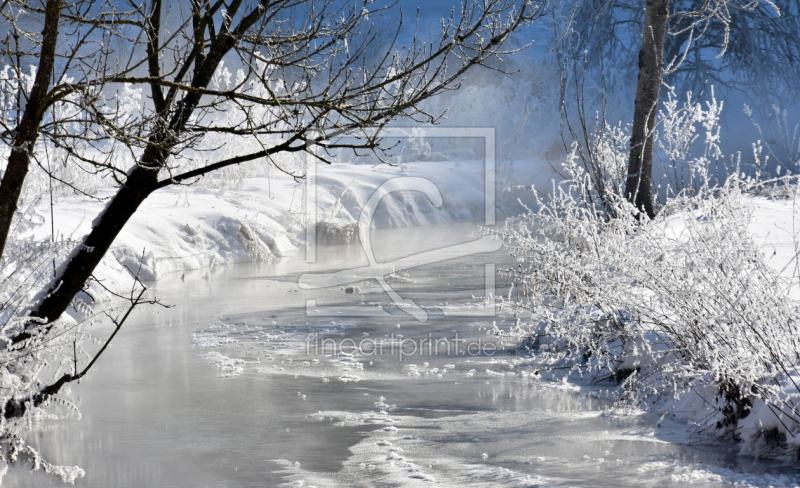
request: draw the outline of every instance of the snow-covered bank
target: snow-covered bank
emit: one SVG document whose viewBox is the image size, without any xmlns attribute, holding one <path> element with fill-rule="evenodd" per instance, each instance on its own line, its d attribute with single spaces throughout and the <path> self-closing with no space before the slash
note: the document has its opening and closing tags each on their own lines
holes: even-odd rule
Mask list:
<svg viewBox="0 0 800 488">
<path fill-rule="evenodd" d="M 237 187 L 210 188 L 199 185 L 173 186 L 157 191 L 146 200 L 118 237 L 96 273 L 109 287 L 128 286 L 124 267 L 144 280 L 154 280 L 163 274 L 230 263 L 279 259 L 305 245 L 307 227 L 314 226 L 319 240 L 353 239 L 356 223 L 365 204 L 382 184 L 392 178 L 417 177 L 433 182 L 442 196 L 441 205 L 437 207 L 425 194 L 414 190 L 394 192 L 383 198 L 372 220 L 373 227 L 401 227 L 461 221 L 481 221 L 485 220 L 486 178 L 483 161 L 458 161 L 454 162 L 413 162 L 398 166 L 344 164 L 318 167 L 313 185 L 282 173 L 246 179 Z M 90 229 L 92 221 L 102 209 L 103 202 L 82 197 L 73 197 L 61 202 L 53 208 L 56 240 L 66 237 L 77 240 Z M 26 222 L 21 238 L 49 239 L 51 231 L 49 208 L 42 202 Z M 516 193 L 501 190 L 495 193 L 496 212 L 498 219 L 519 212 Z M 550 178 L 549 169 L 541 169 L 532 176 L 541 180 Z M 111 190 L 97 192 L 96 196 L 104 199 L 112 196 Z M 528 167 L 548 168 L 542 162 L 529 162 Z M 307 201 L 315 204 L 313 211 L 306 210 Z"/>
</svg>

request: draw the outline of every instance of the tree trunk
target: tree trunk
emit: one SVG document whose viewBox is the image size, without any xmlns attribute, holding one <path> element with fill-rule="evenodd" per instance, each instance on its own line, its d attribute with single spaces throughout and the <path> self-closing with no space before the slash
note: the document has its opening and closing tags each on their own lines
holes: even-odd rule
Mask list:
<svg viewBox="0 0 800 488">
<path fill-rule="evenodd" d="M 663 71 L 664 44 L 669 13 L 669 0 L 646 0 L 645 17 L 641 49 L 639 55 L 639 73 L 635 103 L 630 152 L 625 192 L 628 200 L 638 209 L 651 218 L 655 217 L 652 185 L 652 165 L 655 125 Z"/>
<path fill-rule="evenodd" d="M 61 0 L 47 0 L 41 50 L 38 67 L 35 79 L 19 124 L 16 128 L 6 170 L 0 182 L 0 260 L 3 255 L 23 185 L 29 169 L 32 154 L 39 135 L 39 127 L 50 102 L 47 98 L 54 67 L 55 54 L 58 38 L 59 26 L 62 4 Z"/>
<path fill-rule="evenodd" d="M 97 220 L 77 251 L 59 270 L 51 287 L 40 302 L 30 313 L 30 317 L 42 319 L 48 324 L 60 317 L 67 309 L 75 296 L 82 288 L 112 244 L 119 233 L 141 204 L 158 186 L 158 171 L 161 165 L 147 166 L 144 161 L 165 157 L 160 150 L 150 147 L 144 154 L 140 163 L 130 174 L 125 182 Z M 15 338 L 15 342 L 27 338 L 26 336 Z"/>
</svg>

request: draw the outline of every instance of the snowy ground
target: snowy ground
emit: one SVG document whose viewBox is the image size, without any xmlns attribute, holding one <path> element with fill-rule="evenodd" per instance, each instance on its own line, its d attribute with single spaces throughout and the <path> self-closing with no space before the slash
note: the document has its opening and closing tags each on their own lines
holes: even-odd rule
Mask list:
<svg viewBox="0 0 800 488">
<path fill-rule="evenodd" d="M 768 264 L 786 278 L 793 279 L 800 278 L 798 256 L 800 252 L 800 204 L 796 198 L 773 200 L 763 197 L 757 197 L 750 200 L 751 217 L 749 229 L 755 242 L 762 250 Z M 796 286 L 793 291 L 799 292 Z M 793 298 L 800 298 L 797 294 Z"/>
</svg>

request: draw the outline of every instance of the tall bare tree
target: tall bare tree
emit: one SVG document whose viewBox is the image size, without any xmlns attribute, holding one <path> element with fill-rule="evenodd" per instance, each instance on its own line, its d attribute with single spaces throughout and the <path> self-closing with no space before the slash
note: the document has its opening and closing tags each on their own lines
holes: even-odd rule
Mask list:
<svg viewBox="0 0 800 488">
<path fill-rule="evenodd" d="M 656 125 L 657 106 L 661 93 L 660 86 L 665 81 L 679 90 L 700 92 L 710 82 L 731 90 L 745 90 L 765 101 L 779 93 L 796 92 L 800 87 L 796 73 L 800 66 L 800 38 L 792 34 L 800 27 L 800 13 L 794 0 L 761 1 L 755 0 L 635 0 L 583 0 L 568 3 L 558 40 L 558 49 L 572 70 L 578 62 L 585 76 L 608 77 L 616 85 L 627 79 L 627 73 L 638 73 L 625 195 L 641 212 L 654 217 L 652 170 L 652 135 Z"/>
<path fill-rule="evenodd" d="M 644 28 L 642 34 L 642 43 L 638 63 L 639 72 L 631 133 L 631 146 L 625 190 L 626 198 L 638 209 L 651 218 L 655 217 L 655 213 L 652 191 L 652 178 L 654 135 L 662 80 L 664 45 L 669 15 L 669 0 L 646 0 Z"/>
<path fill-rule="evenodd" d="M 96 151 L 76 152 L 74 157 L 114 176 L 120 184 L 89 232 L 59 268 L 29 310 L 28 320 L 14 330 L 7 330 L 8 348 L 46 341 L 62 314 L 68 309 L 125 224 L 149 195 L 161 188 L 186 183 L 211 172 L 249 161 L 261 161 L 269 165 L 277 154 L 306 152 L 325 161 L 326 151 L 343 147 L 379 152 L 384 148 L 379 129 L 398 117 L 432 122 L 437 116 L 418 109 L 421 101 L 455 87 L 466 71 L 504 53 L 502 45 L 515 30 L 543 15 L 544 0 L 468 0 L 443 21 L 440 36 L 427 42 L 405 37 L 402 26 L 386 34 L 368 19 L 383 12 L 367 1 L 343 2 L 328 0 L 188 0 L 181 2 L 149 1 L 138 3 L 130 0 L 121 14 L 111 3 L 96 3 L 88 10 L 61 16 L 60 21 L 110 29 L 111 40 L 102 43 L 104 64 L 76 73 L 62 88 L 72 94 L 93 94 L 92 103 L 74 102 L 81 114 L 73 117 L 82 127 L 74 137 L 90 141 L 106 140 L 123 146 L 137 161 L 128 169 L 93 156 Z M 10 399 L 3 407 L 5 419 L 18 418 L 80 376 L 75 372 L 65 372 L 56 382 L 45 385 L 29 396 Z M 148 94 L 136 117 L 125 116 L 111 94 L 139 87 Z M 232 156 L 209 162 L 214 152 L 203 153 L 203 158 L 184 157 L 204 148 L 203 143 L 212 134 L 222 134 L 234 142 L 228 145 Z M 374 50 L 373 45 L 385 45 L 388 34 L 390 49 Z M 42 18 L 44 22 L 60 22 L 56 15 Z M 398 49 L 400 41 L 410 41 L 410 48 Z"/>
<path fill-rule="evenodd" d="M 740 2 L 731 6 L 724 15 L 707 17 L 708 24 L 698 24 L 695 17 L 681 14 L 702 11 L 705 0 L 670 0 L 670 14 L 665 45 L 664 62 L 669 68 L 665 74 L 666 83 L 682 92 L 689 91 L 700 93 L 711 81 L 721 93 L 724 89 L 740 91 L 767 105 L 778 101 L 788 92 L 796 92 L 800 87 L 796 74 L 800 67 L 800 38 L 793 33 L 800 30 L 800 5 L 794 0 L 774 0 L 751 5 Z M 642 44 L 637 42 L 643 31 L 645 9 L 643 0 L 582 0 L 559 4 L 556 25 L 556 50 L 561 57 L 582 63 L 593 77 L 598 77 L 602 69 L 612 83 L 624 82 L 638 71 L 638 53 Z M 719 56 L 724 46 L 724 55 Z"/>
<path fill-rule="evenodd" d="M 59 0 L 32 1 L 22 0 L 4 1 L 0 10 L 0 28 L 8 32 L 0 41 L 0 92 L 3 96 L 0 105 L 0 137 L 9 150 L 0 185 L 0 260 L 2 260 L 24 182 L 32 164 L 42 159 L 37 157 L 37 144 L 43 139 L 81 158 L 76 151 L 76 140 L 90 141 L 105 137 L 93 130 L 92 115 L 102 113 L 102 92 L 95 87 L 102 86 L 107 79 L 126 75 L 126 68 L 111 64 L 111 43 L 122 34 L 125 26 L 136 25 L 129 18 L 133 12 L 120 12 L 109 0 L 82 0 L 74 2 Z M 91 157 L 84 161 L 94 168 L 109 166 L 101 159 Z M 109 112 L 104 118 L 114 118 Z M 93 79 L 92 85 L 84 82 Z"/>
<path fill-rule="evenodd" d="M 39 128 L 48 105 L 47 96 L 54 71 L 57 44 L 59 40 L 59 29 L 62 6 L 61 0 L 48 0 L 44 7 L 45 12 L 38 52 L 39 61 L 34 81 L 23 107 L 22 97 L 27 92 L 18 90 L 16 120 L 13 128 L 4 123 L 3 133 L 9 136 L 11 149 L 7 164 L 0 184 L 0 260 L 2 257 L 24 181 L 30 166 L 33 151 L 39 135 Z M 4 41 L 6 55 L 14 53 L 17 62 L 22 56 L 19 47 L 23 33 L 15 16 L 7 2 L 1 13 L 11 28 Z M 22 78 L 19 74 L 21 68 L 18 61 L 15 65 L 18 81 Z"/>
<path fill-rule="evenodd" d="M 670 0 L 646 0 L 641 49 L 638 64 L 639 71 L 632 126 L 631 146 L 625 190 L 625 196 L 637 209 L 652 219 L 656 214 L 654 205 L 652 176 L 653 168 L 654 136 L 661 86 L 665 72 L 673 70 L 684 61 L 691 44 L 695 39 L 703 37 L 704 33 L 716 23 L 723 32 L 718 48 L 720 56 L 724 55 L 730 43 L 732 11 L 752 12 L 758 8 L 761 0 L 715 0 L 685 4 L 678 3 L 679 9 L 673 14 L 674 34 L 684 38 L 678 44 L 685 44 L 682 54 L 671 59 L 665 67 L 665 42 L 670 16 Z M 776 6 L 767 0 L 762 0 L 774 8 L 776 14 L 780 14 Z"/>
</svg>

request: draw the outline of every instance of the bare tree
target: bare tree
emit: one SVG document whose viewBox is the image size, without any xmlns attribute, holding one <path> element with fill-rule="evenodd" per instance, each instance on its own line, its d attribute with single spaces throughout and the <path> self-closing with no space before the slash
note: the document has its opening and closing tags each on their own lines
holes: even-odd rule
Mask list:
<svg viewBox="0 0 800 488">
<path fill-rule="evenodd" d="M 16 100 L 15 127 L 9 127 L 7 120 L 3 120 L 3 134 L 10 136 L 11 151 L 0 185 L 0 258 L 1 260 L 26 175 L 29 169 L 33 149 L 39 136 L 39 128 L 48 105 L 47 96 L 54 70 L 62 4 L 61 0 L 48 0 L 45 6 L 45 13 L 38 53 L 39 62 L 34 81 L 23 107 L 22 97 L 27 94 L 23 89 L 18 90 Z M 13 53 L 16 71 L 16 79 L 21 81 L 19 61 L 23 57 L 19 45 L 23 36 L 16 14 L 7 3 L 1 11 L 10 29 L 4 41 L 6 56 Z"/>
<path fill-rule="evenodd" d="M 656 118 L 662 80 L 664 45 L 669 15 L 669 0 L 646 0 L 645 19 L 642 37 L 642 45 L 639 55 L 639 72 L 632 125 L 631 146 L 625 190 L 626 198 L 638 209 L 652 219 L 655 215 L 652 191 L 652 164 Z"/>
<path fill-rule="evenodd" d="M 669 2 L 670 14 L 665 45 L 664 62 L 669 68 L 665 73 L 665 82 L 679 91 L 699 93 L 711 82 L 719 89 L 738 90 L 768 106 L 778 101 L 786 92 L 800 90 L 800 81 L 796 76 L 800 63 L 800 39 L 793 34 L 800 28 L 800 12 L 795 0 L 775 0 L 749 5 L 733 5 L 720 17 L 707 17 L 708 23 L 700 26 L 695 18 L 681 14 L 702 11 L 704 0 L 673 0 Z M 639 44 L 634 41 L 641 36 L 645 13 L 642 0 L 583 0 L 560 4 L 555 28 L 556 50 L 560 56 L 583 63 L 594 77 L 603 69 L 612 82 L 622 82 L 637 73 Z M 724 55 L 719 55 L 724 46 Z"/>
<path fill-rule="evenodd" d="M 205 174 L 252 160 L 272 164 L 277 154 L 306 152 L 326 162 L 326 151 L 343 148 L 380 152 L 385 148 L 379 130 L 392 120 L 403 117 L 432 122 L 438 117 L 420 110 L 420 102 L 455 87 L 466 71 L 504 53 L 502 46 L 514 30 L 535 20 L 544 12 L 543 0 L 507 0 L 467 1 L 442 22 L 441 34 L 431 42 L 413 39 L 407 49 L 396 48 L 402 40 L 402 25 L 389 34 L 391 47 L 376 52 L 372 47 L 388 38 L 369 18 L 383 13 L 381 9 L 370 10 L 370 1 L 348 3 L 325 0 L 188 0 L 180 3 L 155 0 L 139 3 L 130 0 L 121 13 L 110 3 L 94 3 L 89 9 L 43 18 L 44 23 L 59 22 L 105 29 L 96 60 L 81 71 L 63 70 L 68 82 L 50 85 L 50 96 L 56 100 L 61 93 L 80 94 L 73 119 L 81 128 L 69 136 L 88 143 L 86 152 L 67 147 L 73 157 L 117 179 L 118 188 L 87 234 L 59 267 L 29 309 L 27 319 L 15 328 L 6 328 L 7 347 L 14 349 L 46 341 L 128 220 L 147 197 L 160 188 L 192 182 Z M 18 418 L 82 375 L 72 372 L 24 397 L 9 399 L 3 406 L 5 419 Z M 110 94 L 142 87 L 149 94 L 136 116 L 126 115 Z M 208 161 L 216 153 L 203 151 L 208 137 L 220 133 L 230 140 L 231 157 Z M 110 158 L 119 146 L 136 160 L 130 168 L 121 167 Z M 34 121 L 32 132 L 43 129 L 41 117 Z M 53 143 L 66 146 L 54 132 Z M 140 298 L 131 294 L 130 303 L 137 304 Z M 110 159 L 95 157 L 98 151 Z M 14 212 L 10 205 L 3 212 Z"/>
<path fill-rule="evenodd" d="M 730 89 L 745 89 L 764 98 L 800 88 L 796 74 L 800 66 L 800 38 L 792 34 L 800 25 L 796 2 L 789 0 L 768 1 L 748 0 L 665 0 L 640 2 L 621 0 L 583 0 L 571 4 L 561 24 L 558 45 L 565 64 L 576 70 L 575 63 L 582 63 L 579 68 L 597 77 L 611 76 L 611 83 L 621 83 L 631 71 L 638 73 L 630 153 L 625 193 L 638 210 L 654 217 L 652 173 L 652 134 L 656 126 L 656 116 L 661 84 L 665 82 L 681 90 L 701 92 L 709 81 Z M 636 37 L 642 38 L 636 57 Z"/>
</svg>

